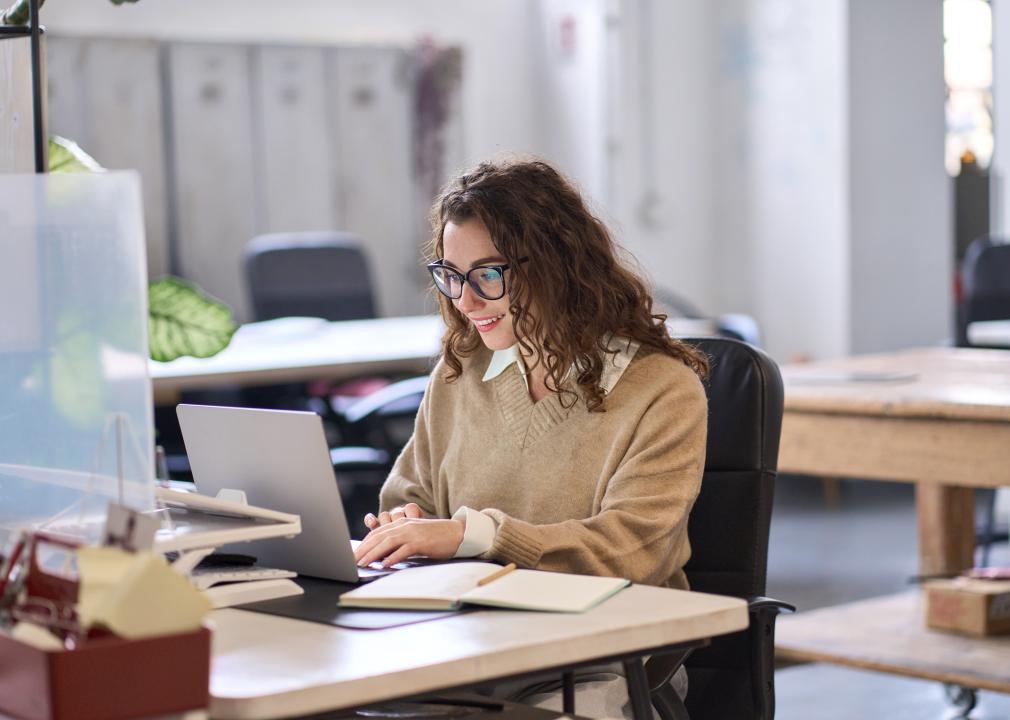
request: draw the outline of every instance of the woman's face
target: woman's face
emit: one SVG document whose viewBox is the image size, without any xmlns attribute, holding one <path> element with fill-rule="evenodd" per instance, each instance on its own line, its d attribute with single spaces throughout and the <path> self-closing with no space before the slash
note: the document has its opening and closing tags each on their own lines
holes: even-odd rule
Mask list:
<svg viewBox="0 0 1010 720">
<path fill-rule="evenodd" d="M 443 233 L 443 263 L 462 274 L 476 267 L 491 265 L 501 265 L 507 262 L 494 245 L 488 231 L 479 219 L 471 218 L 460 224 L 450 222 L 445 225 Z M 461 297 L 452 301 L 457 310 L 474 325 L 485 345 L 492 350 L 507 349 L 516 343 L 512 316 L 509 310 L 509 293 L 496 300 L 487 300 L 478 295 L 469 283 L 463 283 Z M 505 271 L 506 290 L 510 279 L 510 271 Z"/>
</svg>

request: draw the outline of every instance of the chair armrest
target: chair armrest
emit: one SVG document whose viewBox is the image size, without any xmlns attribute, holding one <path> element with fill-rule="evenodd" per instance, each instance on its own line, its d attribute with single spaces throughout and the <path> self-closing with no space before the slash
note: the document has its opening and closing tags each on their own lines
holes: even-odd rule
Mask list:
<svg viewBox="0 0 1010 720">
<path fill-rule="evenodd" d="M 690 654 L 691 650 L 679 650 L 668 653 L 658 653 L 649 658 L 645 665 L 650 691 L 656 691 L 668 682 Z M 795 607 L 787 603 L 771 598 L 761 596 L 747 597 L 748 609 L 750 616 L 750 628 L 762 623 L 769 623 L 773 632 L 775 616 L 783 611 L 794 612 Z M 751 637 L 759 637 L 762 641 L 764 633 L 754 633 Z M 764 654 L 765 650 L 761 648 L 759 657 Z"/>
<path fill-rule="evenodd" d="M 783 612 L 796 612 L 795 606 L 780 600 L 763 596 L 752 596 L 747 599 L 748 609 L 751 614 L 761 614 L 770 611 L 776 614 Z"/>
<path fill-rule="evenodd" d="M 380 449 L 368 447 L 350 446 L 343 446 L 330 449 L 330 459 L 336 473 L 369 470 L 383 471 L 388 470 L 390 459 L 388 453 Z"/>
<path fill-rule="evenodd" d="M 796 608 L 792 605 L 772 598 L 757 596 L 748 598 L 750 618 L 751 687 L 754 694 L 755 719 L 770 720 L 774 717 L 775 704 L 774 681 L 774 630 L 777 615 L 783 611 L 794 612 Z"/>
<path fill-rule="evenodd" d="M 415 395 L 418 399 L 418 404 L 428 382 L 430 376 L 420 376 L 390 384 L 352 403 L 342 411 L 343 419 L 349 423 L 359 422 L 365 418 L 381 411 L 385 408 Z M 416 410 L 416 404 L 413 409 Z"/>
</svg>

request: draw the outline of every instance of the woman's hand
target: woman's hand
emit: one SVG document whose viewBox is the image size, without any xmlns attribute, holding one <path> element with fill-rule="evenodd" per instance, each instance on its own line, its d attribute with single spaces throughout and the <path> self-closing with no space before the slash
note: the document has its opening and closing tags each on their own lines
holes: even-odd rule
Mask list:
<svg viewBox="0 0 1010 720">
<path fill-rule="evenodd" d="M 362 567 L 379 560 L 386 568 L 415 555 L 421 555 L 436 559 L 447 559 L 453 557 L 463 539 L 464 529 L 463 523 L 455 520 L 414 518 L 403 516 L 376 527 L 364 538 L 355 550 L 355 558 L 358 565 Z"/>
<path fill-rule="evenodd" d="M 396 520 L 403 518 L 413 518 L 417 519 L 423 517 L 423 512 L 419 506 L 415 503 L 408 503 L 402 506 L 399 506 L 387 512 L 381 512 L 378 517 L 371 513 L 366 514 L 364 518 L 364 524 L 369 530 L 373 530 L 383 525 L 389 524 Z"/>
</svg>

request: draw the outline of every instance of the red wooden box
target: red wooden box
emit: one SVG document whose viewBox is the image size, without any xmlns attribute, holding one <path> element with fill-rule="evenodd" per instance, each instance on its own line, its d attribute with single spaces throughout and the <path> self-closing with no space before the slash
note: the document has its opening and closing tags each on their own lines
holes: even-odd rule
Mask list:
<svg viewBox="0 0 1010 720">
<path fill-rule="evenodd" d="M 91 641 L 79 649 L 67 651 L 46 651 L 27 645 L 0 633 L 0 712 L 29 720 L 111 720 L 166 714 L 204 708 L 209 704 L 210 630 L 203 628 L 193 632 L 134 640 L 106 638 Z"/>
</svg>

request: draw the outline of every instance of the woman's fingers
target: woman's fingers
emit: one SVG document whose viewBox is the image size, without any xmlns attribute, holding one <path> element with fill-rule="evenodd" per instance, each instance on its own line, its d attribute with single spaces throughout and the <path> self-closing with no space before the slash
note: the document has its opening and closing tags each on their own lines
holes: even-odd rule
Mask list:
<svg viewBox="0 0 1010 720">
<path fill-rule="evenodd" d="M 408 503 L 404 505 L 396 507 L 388 511 L 380 512 L 376 519 L 378 525 L 385 525 L 404 518 L 418 519 L 423 517 L 423 512 L 420 507 L 415 503 Z M 369 525 L 368 517 L 377 517 L 369 513 L 365 519 L 366 525 L 373 530 L 376 525 Z"/>
<path fill-rule="evenodd" d="M 379 520 L 375 515 L 371 513 L 367 513 L 364 517 L 363 521 L 365 526 L 370 530 L 374 529 L 380 526 Z"/>
<path fill-rule="evenodd" d="M 408 542 L 403 544 L 389 555 L 382 561 L 383 566 L 388 568 L 398 563 L 406 560 L 416 553 L 411 543 Z"/>
<path fill-rule="evenodd" d="M 387 558 L 399 548 L 401 543 L 394 538 L 386 536 L 372 548 L 358 561 L 358 565 L 363 567 L 368 565 L 373 562 L 383 560 Z"/>
<path fill-rule="evenodd" d="M 413 555 L 425 555 L 429 557 L 442 559 L 452 557 L 458 548 L 463 534 L 462 524 L 454 520 L 416 519 L 397 514 L 391 522 L 373 529 L 361 542 L 355 550 L 356 560 L 360 567 L 379 560 L 387 567 L 402 561 Z"/>
</svg>

